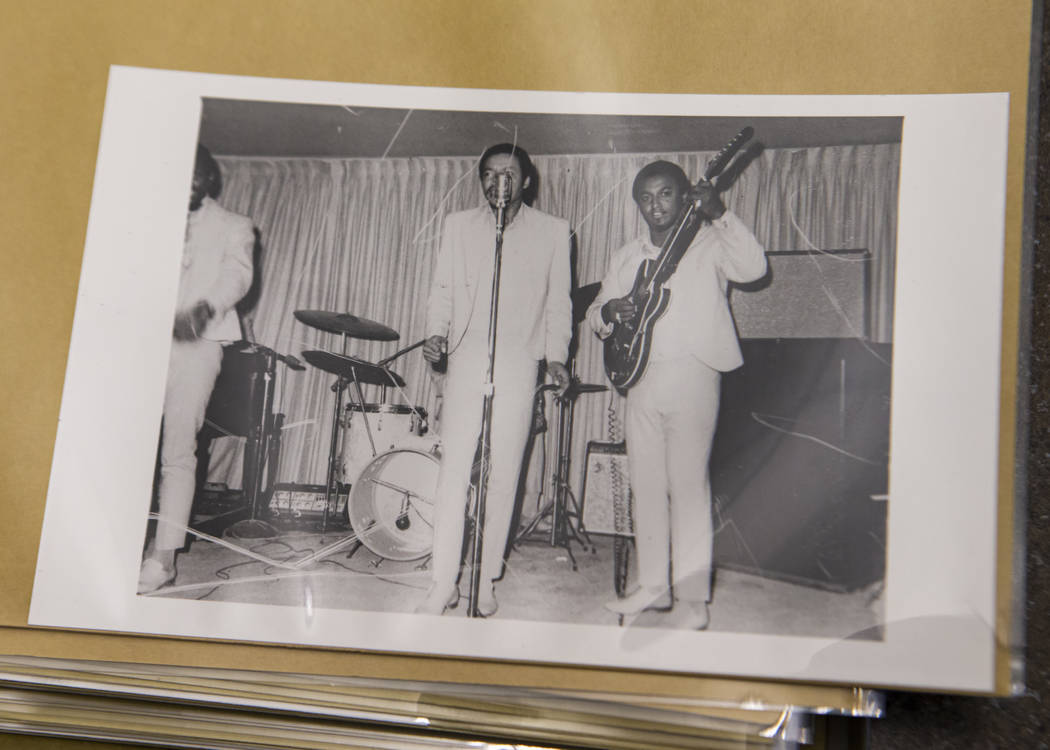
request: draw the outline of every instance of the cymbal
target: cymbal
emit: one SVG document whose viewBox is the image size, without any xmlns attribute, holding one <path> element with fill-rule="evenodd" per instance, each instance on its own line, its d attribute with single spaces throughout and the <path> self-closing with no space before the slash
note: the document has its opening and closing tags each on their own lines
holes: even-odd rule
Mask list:
<svg viewBox="0 0 1050 750">
<path fill-rule="evenodd" d="M 310 350 L 302 353 L 307 362 L 313 366 L 325 371 L 362 384 L 405 387 L 405 381 L 393 371 L 353 357 L 320 350 Z"/>
<path fill-rule="evenodd" d="M 587 310 L 596 298 L 600 291 L 601 287 L 601 282 L 595 282 L 590 284 L 580 287 L 572 291 L 571 295 L 572 311 L 572 318 L 574 327 L 585 319 Z"/>
<path fill-rule="evenodd" d="M 379 341 L 393 341 L 399 339 L 399 333 L 395 330 L 375 321 L 345 313 L 337 313 L 318 310 L 296 310 L 293 315 L 301 322 L 310 326 L 330 333 L 343 334 L 356 338 Z"/>
</svg>

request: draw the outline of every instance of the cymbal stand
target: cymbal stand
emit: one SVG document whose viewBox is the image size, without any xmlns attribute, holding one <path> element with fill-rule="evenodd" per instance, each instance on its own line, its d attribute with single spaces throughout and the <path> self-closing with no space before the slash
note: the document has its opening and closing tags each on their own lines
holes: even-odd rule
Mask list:
<svg viewBox="0 0 1050 750">
<path fill-rule="evenodd" d="M 274 382 L 276 367 L 276 352 L 269 348 L 259 347 L 265 359 L 265 367 L 262 377 L 263 394 L 262 399 L 263 408 L 259 420 L 251 426 L 248 442 L 254 446 L 255 455 L 252 462 L 252 470 L 248 482 L 251 520 L 257 520 L 259 515 L 259 505 L 263 476 L 270 439 L 269 425 L 273 406 L 274 392 Z M 254 372 L 252 377 L 259 377 Z"/>
<path fill-rule="evenodd" d="M 338 489 L 335 485 L 337 469 L 337 457 L 340 426 L 340 419 L 342 412 L 344 395 L 349 381 L 340 375 L 330 389 L 336 394 L 334 402 L 330 435 L 330 446 L 326 479 L 325 501 L 323 510 L 321 531 L 322 535 L 326 533 L 329 514 L 333 495 L 338 499 Z M 342 346 L 342 353 L 346 356 L 348 348 L 348 336 L 345 332 L 341 334 Z"/>
<path fill-rule="evenodd" d="M 363 393 L 358 378 L 356 369 L 351 367 L 350 371 L 358 404 L 361 408 L 361 415 L 365 426 L 366 434 L 368 438 L 371 452 L 373 457 L 377 456 L 377 452 L 365 404 Z M 343 354 L 346 355 L 348 347 L 348 336 L 345 332 L 343 335 Z M 385 386 L 383 386 L 383 399 L 385 403 Z"/>
<path fill-rule="evenodd" d="M 251 376 L 250 391 L 253 395 L 253 406 L 255 402 L 254 396 L 261 380 L 262 394 L 260 399 L 260 412 L 249 427 L 246 439 L 244 466 L 246 470 L 243 480 L 244 489 L 249 508 L 249 518 L 236 522 L 229 527 L 228 532 L 231 536 L 244 538 L 276 536 L 277 532 L 273 525 L 259 519 L 260 502 L 263 491 L 263 477 L 266 470 L 272 473 L 277 468 L 269 462 L 272 446 L 279 438 L 272 434 L 276 423 L 272 414 L 277 361 L 282 358 L 275 350 L 253 343 L 251 351 L 255 354 L 261 354 L 264 359 L 264 369 L 261 374 L 253 369 Z"/>
<path fill-rule="evenodd" d="M 360 386 L 355 379 L 352 380 L 340 375 L 331 388 L 336 394 L 333 410 L 330 446 L 321 534 L 327 533 L 327 526 L 333 495 L 338 499 L 338 489 L 336 485 L 338 442 L 341 423 L 342 406 L 345 392 L 351 381 L 357 386 L 356 391 L 360 395 Z M 301 569 L 349 545 L 361 545 L 355 533 L 331 543 L 289 566 L 294 569 Z"/>
<path fill-rule="evenodd" d="M 333 416 L 326 487 L 325 503 L 321 531 L 322 535 L 327 532 L 327 524 L 330 511 L 331 501 L 333 494 L 338 499 L 338 493 L 335 480 L 338 465 L 337 452 L 340 425 L 340 417 L 342 413 L 344 393 L 349 385 L 353 385 L 353 389 L 358 403 L 361 407 L 361 412 L 373 457 L 377 454 L 373 436 L 370 426 L 367 413 L 364 407 L 364 399 L 360 384 L 356 376 L 356 371 L 351 369 L 351 380 L 340 376 L 332 388 L 336 395 Z"/>
<path fill-rule="evenodd" d="M 577 566 L 571 547 L 571 542 L 576 541 L 584 549 L 594 551 L 594 546 L 585 530 L 580 534 L 579 523 L 582 513 L 569 481 L 574 415 L 576 396 L 558 399 L 558 419 L 559 429 L 557 443 L 557 461 L 552 479 L 553 503 L 550 542 L 552 546 L 564 546 L 571 560 L 575 571 Z M 572 516 L 578 520 L 575 526 L 571 523 Z"/>
<path fill-rule="evenodd" d="M 578 566 L 571 545 L 574 540 L 584 549 L 594 551 L 595 547 L 586 532 L 571 523 L 573 517 L 579 520 L 582 514 L 569 482 L 575 401 L 582 391 L 577 391 L 578 383 L 575 378 L 564 396 L 557 398 L 558 410 L 558 432 L 556 446 L 557 455 L 550 482 L 551 492 L 550 498 L 536 515 L 520 533 L 517 539 L 524 539 L 533 533 L 541 521 L 549 516 L 551 520 L 549 543 L 552 547 L 559 546 L 564 548 L 572 563 L 573 570 L 577 570 Z M 557 385 L 545 384 L 539 390 L 538 396 L 549 390 L 557 389 Z"/>
<path fill-rule="evenodd" d="M 326 479 L 325 499 L 323 512 L 321 534 L 326 533 L 329 514 L 333 495 L 338 499 L 338 490 L 335 485 L 336 481 L 338 444 L 341 423 L 342 406 L 345 392 L 349 381 L 340 375 L 330 389 L 335 393 L 330 434 L 330 446 Z"/>
</svg>

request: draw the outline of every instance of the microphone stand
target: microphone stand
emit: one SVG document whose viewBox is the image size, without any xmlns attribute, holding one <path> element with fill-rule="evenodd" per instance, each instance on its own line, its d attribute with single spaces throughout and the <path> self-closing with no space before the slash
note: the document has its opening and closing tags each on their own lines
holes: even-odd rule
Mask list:
<svg viewBox="0 0 1050 750">
<path fill-rule="evenodd" d="M 487 370 L 483 394 L 482 421 L 480 436 L 480 454 L 478 486 L 476 491 L 471 563 L 467 613 L 468 617 L 480 616 L 477 606 L 480 583 L 480 570 L 490 457 L 492 410 L 494 391 L 494 370 L 504 223 L 505 219 L 506 194 L 501 183 L 497 188 L 499 193 L 496 206 L 496 229 L 492 287 L 489 317 Z"/>
</svg>

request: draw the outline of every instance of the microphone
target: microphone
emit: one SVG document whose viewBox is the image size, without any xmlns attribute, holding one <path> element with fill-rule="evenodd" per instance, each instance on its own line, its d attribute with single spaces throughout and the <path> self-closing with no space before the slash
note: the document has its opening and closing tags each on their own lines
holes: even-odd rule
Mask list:
<svg viewBox="0 0 1050 750">
<path fill-rule="evenodd" d="M 505 172 L 501 172 L 497 176 L 496 190 L 497 194 L 497 207 L 505 207 L 510 194 L 510 182 L 509 177 Z"/>
<path fill-rule="evenodd" d="M 496 224 L 497 234 L 501 237 L 504 228 L 505 218 L 505 208 L 507 204 L 507 200 L 510 190 L 509 179 L 506 173 L 501 172 L 497 175 L 496 190 Z"/>
</svg>

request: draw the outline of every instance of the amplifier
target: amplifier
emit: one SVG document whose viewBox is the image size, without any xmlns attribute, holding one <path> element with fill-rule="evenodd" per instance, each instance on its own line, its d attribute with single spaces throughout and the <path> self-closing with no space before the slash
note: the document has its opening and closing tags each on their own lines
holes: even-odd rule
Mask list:
<svg viewBox="0 0 1050 750">
<path fill-rule="evenodd" d="M 731 307 L 738 334 L 742 339 L 845 338 L 867 338 L 869 334 L 869 318 L 868 309 L 870 294 L 869 268 L 872 255 L 866 250 L 829 250 L 825 251 L 776 251 L 767 253 L 769 268 L 767 276 L 757 282 L 741 285 L 730 294 Z"/>
<path fill-rule="evenodd" d="M 287 483 L 283 484 L 275 484 L 269 507 L 270 517 L 292 519 L 315 516 L 319 518 L 324 514 L 326 490 L 324 485 Z M 333 508 L 330 508 L 330 516 L 344 519 L 348 495 L 348 486 L 340 484 Z"/>
<path fill-rule="evenodd" d="M 589 441 L 586 450 L 586 466 L 582 496 L 582 527 L 587 533 L 612 534 L 623 536 L 633 536 L 632 504 L 625 443 Z"/>
</svg>

